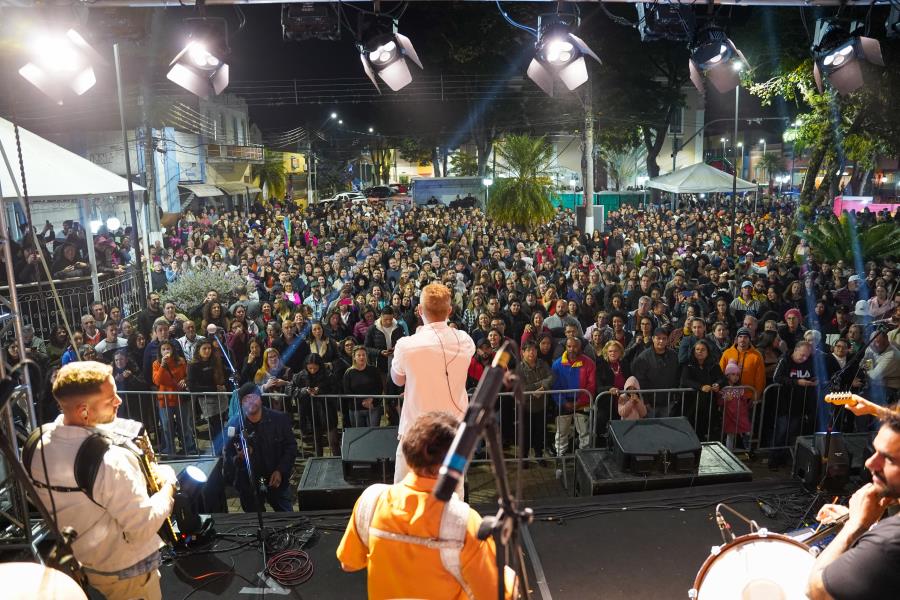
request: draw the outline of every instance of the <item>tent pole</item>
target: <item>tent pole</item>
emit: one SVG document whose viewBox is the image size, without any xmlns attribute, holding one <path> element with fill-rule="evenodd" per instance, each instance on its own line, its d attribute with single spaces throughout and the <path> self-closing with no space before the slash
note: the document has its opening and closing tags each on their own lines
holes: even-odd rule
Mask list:
<svg viewBox="0 0 900 600">
<path fill-rule="evenodd" d="M 91 278 L 94 302 L 101 302 L 97 267 L 94 244 L 94 234 L 90 223 L 91 217 L 89 199 L 84 196 L 81 200 L 82 223 L 86 224 L 85 230 L 88 255 L 91 271 Z"/>
</svg>

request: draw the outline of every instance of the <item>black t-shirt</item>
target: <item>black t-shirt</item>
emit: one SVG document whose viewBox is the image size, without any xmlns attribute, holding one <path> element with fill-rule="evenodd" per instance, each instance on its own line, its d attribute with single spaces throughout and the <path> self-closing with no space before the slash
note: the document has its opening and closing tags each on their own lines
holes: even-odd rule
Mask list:
<svg viewBox="0 0 900 600">
<path fill-rule="evenodd" d="M 898 597 L 900 593 L 900 515 L 896 515 L 879 523 L 872 529 L 860 537 L 849 550 L 825 568 L 822 575 L 825 588 L 835 600 L 861 600 L 866 599 L 879 600 Z"/>
</svg>

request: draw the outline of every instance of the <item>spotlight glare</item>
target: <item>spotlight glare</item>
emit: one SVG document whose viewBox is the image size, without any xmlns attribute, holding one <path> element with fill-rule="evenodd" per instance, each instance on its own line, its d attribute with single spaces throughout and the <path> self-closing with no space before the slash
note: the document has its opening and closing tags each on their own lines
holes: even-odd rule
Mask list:
<svg viewBox="0 0 900 600">
<path fill-rule="evenodd" d="M 359 46 L 361 61 L 365 72 L 377 90 L 381 92 L 376 75 L 394 91 L 398 91 L 412 82 L 412 74 L 408 64 L 410 60 L 422 69 L 422 64 L 409 38 L 399 33 L 390 33 L 375 36 Z"/>
<path fill-rule="evenodd" d="M 116 231 L 120 228 L 121 224 L 120 220 L 116 217 L 109 217 L 106 222 L 107 228 L 111 231 Z"/>
<path fill-rule="evenodd" d="M 64 32 L 50 32 L 35 36 L 28 45 L 30 61 L 18 69 L 20 75 L 59 104 L 63 104 L 64 97 L 72 93 L 80 96 L 94 86 L 97 82 L 92 66 L 106 64 L 103 59 L 73 28 Z"/>
</svg>

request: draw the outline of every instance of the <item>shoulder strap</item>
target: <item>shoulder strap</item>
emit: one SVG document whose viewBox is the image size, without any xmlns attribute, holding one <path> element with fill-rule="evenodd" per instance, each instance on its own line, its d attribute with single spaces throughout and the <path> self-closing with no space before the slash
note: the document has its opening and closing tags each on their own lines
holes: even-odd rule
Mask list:
<svg viewBox="0 0 900 600">
<path fill-rule="evenodd" d="M 443 547 L 439 549 L 442 565 L 455 578 L 469 599 L 475 598 L 473 591 L 463 577 L 461 566 L 461 552 L 465 542 L 470 509 L 468 505 L 454 494 L 445 505 L 442 516 L 439 534 L 439 540 L 450 541 L 457 543 L 450 547 Z"/>
<path fill-rule="evenodd" d="M 92 502 L 103 507 L 93 499 L 93 487 L 105 454 L 111 444 L 105 435 L 94 433 L 83 441 L 76 455 L 73 467 L 76 487 L 56 486 L 35 479 L 31 471 L 31 465 L 37 445 L 44 431 L 42 427 L 37 427 L 31 433 L 24 444 L 22 454 L 22 463 L 29 477 L 35 486 L 58 492 L 84 492 Z"/>
<path fill-rule="evenodd" d="M 364 490 L 360 498 L 354 516 L 356 529 L 362 543 L 367 549 L 369 546 L 369 530 L 377 505 L 383 494 L 390 486 L 386 484 L 374 484 Z"/>
</svg>

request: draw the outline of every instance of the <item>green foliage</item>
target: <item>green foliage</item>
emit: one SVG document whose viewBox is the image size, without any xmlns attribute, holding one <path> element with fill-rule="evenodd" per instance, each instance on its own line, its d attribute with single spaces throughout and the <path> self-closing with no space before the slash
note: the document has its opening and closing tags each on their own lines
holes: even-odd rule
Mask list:
<svg viewBox="0 0 900 600">
<path fill-rule="evenodd" d="M 203 269 L 189 271 L 174 282 L 168 284 L 167 289 L 160 294 L 163 302 L 173 301 L 182 312 L 203 302 L 209 290 L 216 290 L 223 304 L 227 307 L 238 298 L 237 290 L 246 286 L 246 281 L 238 272 Z"/>
<path fill-rule="evenodd" d="M 258 178 L 260 187 L 266 186 L 269 197 L 279 198 L 283 198 L 286 190 L 286 177 L 282 155 L 281 153 L 265 150 L 263 164 L 254 164 L 251 168 L 251 177 Z"/>
<path fill-rule="evenodd" d="M 542 137 L 536 138 L 525 135 L 510 135 L 497 144 L 495 148 L 500 169 L 510 172 L 509 177 L 496 180 L 491 190 L 487 207 L 488 215 L 500 222 L 525 227 L 533 227 L 545 224 L 554 217 L 555 210 L 548 197 L 548 187 L 541 181 L 546 181 L 550 174 L 549 170 L 553 157 L 553 147 Z"/>
<path fill-rule="evenodd" d="M 634 181 L 635 177 L 646 173 L 646 163 L 647 151 L 644 146 L 625 148 L 617 150 L 601 147 L 600 156 L 606 163 L 611 186 L 616 191 L 626 187 Z"/>
<path fill-rule="evenodd" d="M 477 157 L 473 154 L 466 152 L 460 151 L 450 157 L 450 167 L 454 176 L 476 176 L 478 173 L 478 164 Z"/>
<path fill-rule="evenodd" d="M 900 257 L 900 229 L 892 222 L 878 224 L 872 227 L 854 227 L 847 215 L 843 215 L 839 220 L 830 219 L 824 222 L 820 222 L 801 233 L 801 237 L 807 240 L 813 256 L 822 261 L 833 262 L 854 257 L 857 251 L 861 254 L 860 258 L 864 263 L 871 260 Z"/>
<path fill-rule="evenodd" d="M 767 179 L 771 180 L 773 176 L 782 172 L 785 170 L 785 162 L 783 157 L 776 154 L 767 152 L 760 159 L 758 165 L 766 174 Z"/>
<path fill-rule="evenodd" d="M 401 158 L 409 162 L 418 166 L 427 166 L 431 164 L 433 145 L 428 141 L 421 138 L 403 138 L 397 145 L 397 149 Z"/>
</svg>

